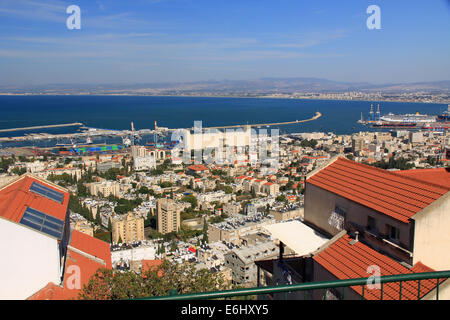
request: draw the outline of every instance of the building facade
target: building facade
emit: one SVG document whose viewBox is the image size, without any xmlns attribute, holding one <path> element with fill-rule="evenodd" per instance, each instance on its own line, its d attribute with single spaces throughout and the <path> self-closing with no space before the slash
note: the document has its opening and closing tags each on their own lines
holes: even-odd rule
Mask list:
<svg viewBox="0 0 450 320">
<path fill-rule="evenodd" d="M 157 228 L 158 232 L 164 234 L 172 232 L 177 232 L 180 227 L 180 216 L 181 208 L 171 199 L 158 199 L 157 204 Z"/>
</svg>

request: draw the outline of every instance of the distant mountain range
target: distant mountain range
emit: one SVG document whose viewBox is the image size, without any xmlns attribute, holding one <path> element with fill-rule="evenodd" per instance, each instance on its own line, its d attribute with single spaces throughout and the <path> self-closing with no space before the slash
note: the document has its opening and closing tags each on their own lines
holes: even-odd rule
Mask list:
<svg viewBox="0 0 450 320">
<path fill-rule="evenodd" d="M 104 84 L 92 85 L 70 84 L 55 84 L 28 86 L 0 86 L 0 93 L 67 94 L 140 94 L 144 95 L 167 94 L 187 94 L 236 95 L 285 94 L 312 92 L 317 93 L 341 93 L 353 91 L 358 91 L 370 93 L 400 93 L 423 92 L 434 94 L 445 93 L 450 93 L 450 80 L 429 82 L 403 83 L 373 84 L 365 82 L 342 82 L 316 78 L 299 78 L 264 78 L 253 80 L 216 80 L 192 82 L 123 84 Z"/>
</svg>

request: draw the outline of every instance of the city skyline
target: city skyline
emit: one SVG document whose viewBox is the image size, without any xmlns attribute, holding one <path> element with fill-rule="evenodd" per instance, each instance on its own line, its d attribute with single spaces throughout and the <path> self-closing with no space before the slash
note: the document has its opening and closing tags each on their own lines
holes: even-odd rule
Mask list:
<svg viewBox="0 0 450 320">
<path fill-rule="evenodd" d="M 81 9 L 81 30 L 69 30 L 66 25 L 69 15 L 66 10 L 74 2 L 55 0 L 47 1 L 22 0 L 18 1 L 1 1 L 0 6 L 1 27 L 0 67 L 3 71 L 0 85 L 44 85 L 49 83 L 110 84 L 206 81 L 228 79 L 235 80 L 307 77 L 349 82 L 386 83 L 406 83 L 448 80 L 450 43 L 444 41 L 450 34 L 450 6 L 447 1 L 423 2 L 355 1 L 351 3 L 336 3 L 329 1 L 318 3 L 287 1 L 280 4 L 267 1 L 225 2 L 162 0 L 141 0 L 128 3 L 97 1 L 80 1 L 76 3 Z M 381 29 L 368 30 L 366 23 L 370 15 L 366 11 L 369 5 L 379 5 L 381 12 Z"/>
</svg>

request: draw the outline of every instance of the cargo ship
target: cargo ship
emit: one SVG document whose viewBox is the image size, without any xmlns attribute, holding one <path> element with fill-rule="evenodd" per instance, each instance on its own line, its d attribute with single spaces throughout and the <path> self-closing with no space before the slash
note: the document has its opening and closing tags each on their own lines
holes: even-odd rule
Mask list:
<svg viewBox="0 0 450 320">
<path fill-rule="evenodd" d="M 413 128 L 417 127 L 417 123 L 409 122 L 398 122 L 400 123 L 394 122 L 390 122 L 378 121 L 372 124 L 373 127 L 392 128 Z"/>
</svg>

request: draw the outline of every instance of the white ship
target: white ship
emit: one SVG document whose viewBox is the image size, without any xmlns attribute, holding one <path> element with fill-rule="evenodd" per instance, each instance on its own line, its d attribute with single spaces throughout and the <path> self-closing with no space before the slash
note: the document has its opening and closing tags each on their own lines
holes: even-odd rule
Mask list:
<svg viewBox="0 0 450 320">
<path fill-rule="evenodd" d="M 380 117 L 380 121 L 386 123 L 390 123 L 394 124 L 397 123 L 407 123 L 424 124 L 429 123 L 436 122 L 436 116 L 431 115 L 421 114 L 417 112 L 418 113 L 412 114 L 410 114 L 396 115 L 392 113 L 387 114 Z"/>
</svg>

